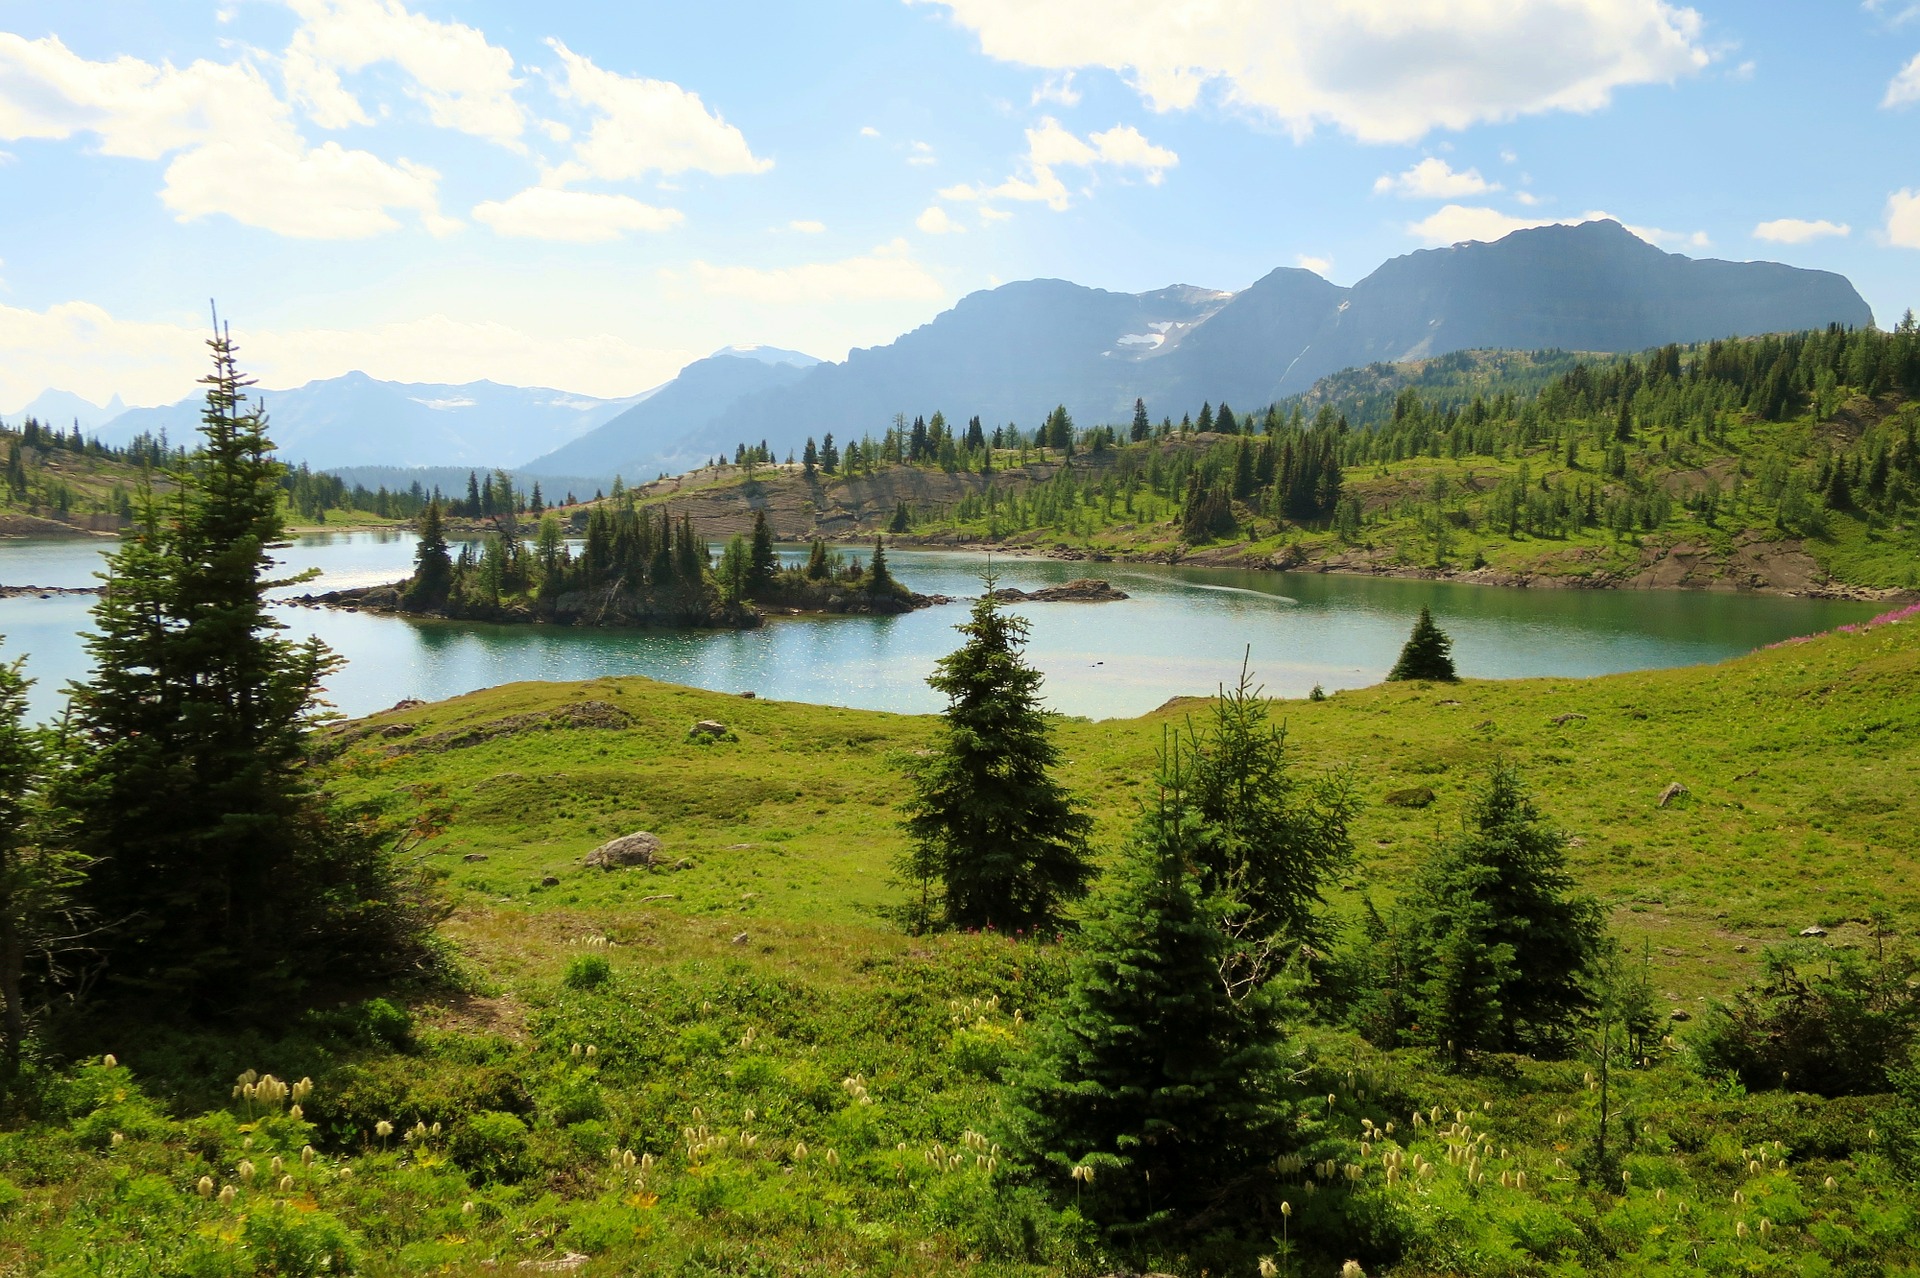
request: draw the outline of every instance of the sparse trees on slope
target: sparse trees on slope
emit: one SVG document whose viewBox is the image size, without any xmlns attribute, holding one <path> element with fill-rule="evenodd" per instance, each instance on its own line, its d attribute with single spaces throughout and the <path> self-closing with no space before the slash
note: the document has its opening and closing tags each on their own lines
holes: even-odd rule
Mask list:
<svg viewBox="0 0 1920 1278">
<path fill-rule="evenodd" d="M 1085 843 L 1091 822 L 1053 774 L 1061 758 L 1038 694 L 1043 677 L 1022 659 L 1028 624 L 1004 610 L 989 579 L 967 622 L 959 626 L 966 642 L 939 662 L 929 684 L 949 699 L 931 755 L 913 774 L 904 827 L 910 843 L 897 868 L 918 895 L 905 909 L 910 926 L 1031 930 L 1056 926 L 1067 903 L 1083 894 L 1094 873 Z"/>
</svg>

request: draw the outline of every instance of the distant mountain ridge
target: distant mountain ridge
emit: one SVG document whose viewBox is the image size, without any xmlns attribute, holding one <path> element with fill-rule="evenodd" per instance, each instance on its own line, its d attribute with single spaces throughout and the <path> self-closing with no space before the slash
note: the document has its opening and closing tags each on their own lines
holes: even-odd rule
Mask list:
<svg viewBox="0 0 1920 1278">
<path fill-rule="evenodd" d="M 1698 260 L 1663 252 L 1611 220 L 1523 229 L 1492 243 L 1468 242 L 1394 258 L 1348 289 L 1301 269 L 1279 268 L 1236 294 L 1182 286 L 1126 295 L 1055 280 L 1027 280 L 968 295 L 935 319 L 884 346 L 852 351 L 845 362 L 788 370 L 762 385 L 701 360 L 648 401 L 530 464 L 529 470 L 618 471 L 631 476 L 682 469 L 744 441 L 767 440 L 782 456 L 809 436 L 880 434 L 897 414 L 944 412 L 952 419 L 1031 425 L 1062 402 L 1082 425 L 1129 421 L 1136 397 L 1158 418 L 1226 400 L 1248 410 L 1308 390 L 1322 376 L 1352 367 L 1482 348 L 1624 352 L 1675 342 L 1873 322 L 1870 308 L 1844 276 L 1772 263 Z"/>
<path fill-rule="evenodd" d="M 489 381 L 455 384 L 388 382 L 353 372 L 288 390 L 254 392 L 267 409 L 272 436 L 284 458 L 320 469 L 359 466 L 440 466 L 517 467 L 584 434 L 645 399 L 650 393 L 608 400 L 548 388 L 507 386 Z M 108 443 L 123 444 L 142 432 L 158 436 L 163 429 L 173 441 L 187 440 L 198 426 L 202 401 L 197 395 L 168 406 L 126 410 L 95 431 Z"/>
</svg>

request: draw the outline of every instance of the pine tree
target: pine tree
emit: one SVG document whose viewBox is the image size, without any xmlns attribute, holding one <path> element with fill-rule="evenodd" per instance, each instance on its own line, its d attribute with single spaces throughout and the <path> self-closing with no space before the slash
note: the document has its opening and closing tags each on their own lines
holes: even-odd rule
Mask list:
<svg viewBox="0 0 1920 1278">
<path fill-rule="evenodd" d="M 869 594 L 884 595 L 903 595 L 907 589 L 892 577 L 887 562 L 882 539 L 876 538 L 874 552 L 867 571 L 864 587 Z"/>
<path fill-rule="evenodd" d="M 305 764 L 305 735 L 317 712 L 320 680 L 338 663 L 320 642 L 290 643 L 268 608 L 273 551 L 284 544 L 279 477 L 262 412 L 245 408 L 246 387 L 225 332 L 216 332 L 198 455 L 174 475 L 175 491 L 163 501 L 146 494 L 139 520 L 109 557 L 87 647 L 96 664 L 92 681 L 69 688 L 76 765 L 61 777 L 57 797 L 72 821 L 74 846 L 91 864 L 82 902 L 107 931 L 99 940 L 108 987 L 127 995 L 173 997 L 176 1010 L 237 1009 L 254 997 L 278 1001 L 304 981 L 356 977 L 419 960 L 424 905 L 417 882 L 401 872 L 382 842 L 388 831 L 372 816 L 339 819 L 314 788 Z"/>
<path fill-rule="evenodd" d="M 756 511 L 751 536 L 746 594 L 751 597 L 760 597 L 771 587 L 778 570 L 778 560 L 770 527 L 763 511 Z"/>
<path fill-rule="evenodd" d="M 806 440 L 802 456 L 803 474 L 810 480 L 814 475 L 819 462 L 819 454 L 813 439 L 810 435 Z"/>
<path fill-rule="evenodd" d="M 1057 927 L 1065 904 L 1083 894 L 1094 873 L 1085 844 L 1091 822 L 1053 774 L 1061 759 L 1049 714 L 1040 704 L 1041 675 L 1022 659 L 1028 623 L 1004 610 L 990 574 L 967 622 L 958 627 L 967 640 L 941 661 L 927 683 L 948 699 L 931 757 L 913 773 L 904 826 L 910 845 L 897 864 L 902 876 L 920 895 L 905 910 L 911 926 L 1033 930 Z"/>
<path fill-rule="evenodd" d="M 1450 654 L 1451 640 L 1433 621 L 1428 607 L 1424 606 L 1394 666 L 1386 677 L 1390 681 L 1416 680 L 1455 681 L 1457 676 Z"/>
<path fill-rule="evenodd" d="M 1138 443 L 1147 440 L 1152 432 L 1152 427 L 1143 398 L 1136 398 L 1130 433 L 1131 442 Z"/>
<path fill-rule="evenodd" d="M 1233 966 L 1236 941 L 1225 926 L 1237 903 L 1205 890 L 1199 860 L 1204 825 L 1179 772 L 1177 742 L 1165 755 L 1158 796 L 1147 807 L 1084 932 L 1070 987 L 1057 1013 L 1041 1026 L 1042 1041 L 1030 1067 L 1014 1080 L 1011 1108 L 1016 1142 L 1062 1195 L 1074 1191 L 1082 1213 L 1122 1235 L 1152 1228 L 1167 1233 L 1235 1220 L 1271 1177 L 1272 1160 L 1292 1143 L 1290 1108 L 1275 1086 L 1286 1072 L 1281 1059 L 1282 1031 L 1269 984 L 1253 985 L 1237 999 L 1221 978 Z M 1072 1183 L 1076 1166 L 1093 1173 L 1082 1185 Z"/>
<path fill-rule="evenodd" d="M 421 517 L 418 542 L 415 552 L 415 572 L 407 590 L 407 600 L 415 606 L 436 607 L 446 601 L 452 582 L 453 565 L 444 533 L 440 505 L 437 499 L 429 502 Z"/>
<path fill-rule="evenodd" d="M 816 538 L 811 544 L 807 563 L 804 572 L 806 579 L 810 581 L 825 580 L 831 576 L 831 566 L 826 544 L 823 539 Z"/>
</svg>

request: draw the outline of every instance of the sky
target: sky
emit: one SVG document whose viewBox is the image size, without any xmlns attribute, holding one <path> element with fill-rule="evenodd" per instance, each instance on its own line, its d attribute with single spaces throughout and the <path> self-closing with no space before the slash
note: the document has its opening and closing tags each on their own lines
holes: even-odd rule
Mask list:
<svg viewBox="0 0 1920 1278">
<path fill-rule="evenodd" d="M 766 343 L 834 360 L 923 324 L 967 293 L 1017 279 L 1050 276 L 1128 293 L 1182 283 L 1236 291 L 1278 266 L 1305 266 L 1345 285 L 1405 252 L 1548 222 L 1612 215 L 1661 247 L 1693 256 L 1774 260 L 1846 273 L 1888 327 L 1920 299 L 1920 0 L 1276 0 L 813 0 L 809 3 L 456 0 L 0 0 L 0 412 L 14 412 L 47 387 L 145 405 L 184 398 L 203 369 L 210 298 L 264 386 L 280 389 L 355 370 L 402 382 L 495 381 L 610 396 L 638 393 L 724 345 Z"/>
</svg>

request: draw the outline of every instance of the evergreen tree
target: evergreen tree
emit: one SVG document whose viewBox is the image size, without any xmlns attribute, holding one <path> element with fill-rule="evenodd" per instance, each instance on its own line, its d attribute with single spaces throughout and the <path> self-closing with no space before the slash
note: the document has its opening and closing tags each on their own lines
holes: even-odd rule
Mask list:
<svg viewBox="0 0 1920 1278">
<path fill-rule="evenodd" d="M 751 536 L 746 594 L 752 597 L 760 597 L 770 588 L 778 571 L 778 560 L 771 531 L 763 511 L 756 511 Z"/>
<path fill-rule="evenodd" d="M 1130 441 L 1136 443 L 1146 441 L 1152 435 L 1152 427 L 1143 398 L 1136 398 L 1130 433 Z"/>
<path fill-rule="evenodd" d="M 806 440 L 802 456 L 803 474 L 810 480 L 814 475 L 819 462 L 819 454 L 813 439 L 810 435 Z"/>
<path fill-rule="evenodd" d="M 831 565 L 826 544 L 824 539 L 815 538 L 810 547 L 808 560 L 804 572 L 805 578 L 810 581 L 827 580 L 831 575 Z"/>
<path fill-rule="evenodd" d="M 1547 822 L 1532 802 L 1515 768 L 1497 766 L 1466 812 L 1461 833 L 1443 844 L 1420 872 L 1401 908 L 1399 970 L 1413 975 L 1411 1036 L 1443 1047 L 1458 1061 L 1472 1051 L 1557 1051 L 1565 1046 L 1575 1018 L 1588 1003 L 1582 979 L 1604 942 L 1603 914 L 1595 900 L 1571 894 L 1575 883 L 1565 864 L 1566 836 Z"/>
<path fill-rule="evenodd" d="M 468 481 L 468 494 L 465 508 L 462 512 L 467 518 L 474 519 L 481 517 L 483 510 L 483 501 L 477 475 L 470 470 Z"/>
<path fill-rule="evenodd" d="M 1074 1192 L 1084 1215 L 1122 1235 L 1147 1229 L 1167 1233 L 1235 1223 L 1273 1177 L 1272 1160 L 1293 1142 L 1290 1108 L 1275 1086 L 1287 1073 L 1281 1058 L 1282 1033 L 1271 983 L 1256 982 L 1235 993 L 1221 977 L 1235 966 L 1236 941 L 1227 928 L 1238 904 L 1205 889 L 1200 863 L 1204 824 L 1179 771 L 1177 742 L 1164 756 L 1159 793 L 1143 813 L 1120 862 L 1087 924 L 1067 994 L 1056 1014 L 1041 1026 L 1042 1040 L 1030 1067 L 1015 1079 L 1011 1106 L 1016 1142 L 1061 1193 Z M 1093 1173 L 1083 1185 L 1071 1183 L 1076 1166 Z"/>
<path fill-rule="evenodd" d="M 1199 731 L 1189 733 L 1189 801 L 1201 824 L 1193 846 L 1194 864 L 1212 890 L 1227 892 L 1247 908 L 1250 925 L 1261 934 L 1294 943 L 1328 944 L 1330 927 L 1319 915 L 1323 888 L 1352 862 L 1353 848 L 1349 825 L 1360 807 L 1350 779 L 1336 772 L 1304 784 L 1289 776 L 1285 731 L 1271 723 L 1270 703 L 1253 686 L 1245 663 L 1236 687 L 1221 690 L 1213 702 L 1211 720 Z"/>
<path fill-rule="evenodd" d="M 1003 609 L 990 574 L 967 622 L 958 627 L 966 639 L 960 648 L 940 660 L 928 683 L 948 699 L 931 757 L 912 775 L 905 825 L 909 846 L 897 866 L 920 896 L 906 910 L 911 926 L 1033 930 L 1057 927 L 1065 904 L 1082 895 L 1094 872 L 1085 844 L 1091 822 L 1053 775 L 1061 757 L 1039 695 L 1043 676 L 1022 659 L 1029 625 Z"/>
<path fill-rule="evenodd" d="M 421 960 L 426 901 L 383 844 L 388 831 L 373 815 L 341 816 L 315 790 L 305 764 L 305 735 L 317 712 L 320 680 L 337 662 L 320 642 L 289 643 L 268 608 L 273 550 L 284 545 L 279 477 L 262 412 L 250 409 L 228 336 L 215 334 L 199 452 L 173 478 L 176 490 L 163 501 L 147 496 L 140 520 L 109 557 L 88 646 L 96 667 L 90 682 L 70 687 L 76 765 L 60 778 L 58 798 L 71 817 L 74 846 L 90 863 L 82 903 L 107 931 L 99 939 L 108 987 L 130 996 L 172 998 L 171 1010 L 236 1010 L 255 997 L 278 1001 L 306 980 L 357 979 Z"/>
<path fill-rule="evenodd" d="M 895 534 L 908 532 L 911 527 L 911 516 L 905 500 L 896 502 L 896 507 L 889 522 L 888 531 Z"/>
<path fill-rule="evenodd" d="M 866 574 L 865 588 L 869 594 L 898 595 L 907 593 L 905 587 L 892 577 L 887 562 L 881 538 L 876 538 L 874 552 Z"/>
<path fill-rule="evenodd" d="M 1416 680 L 1455 681 L 1457 676 L 1450 654 L 1451 640 L 1433 621 L 1428 607 L 1424 606 L 1394 666 L 1386 677 L 1390 681 Z"/>
<path fill-rule="evenodd" d="M 716 576 L 723 600 L 728 603 L 737 603 L 747 596 L 752 586 L 752 553 L 745 538 L 736 534 L 724 546 Z"/>
<path fill-rule="evenodd" d="M 416 606 L 435 607 L 446 601 L 452 582 L 453 565 L 444 533 L 440 505 L 437 499 L 429 502 L 421 517 L 418 542 L 415 552 L 415 572 L 407 590 L 408 601 Z"/>
</svg>

